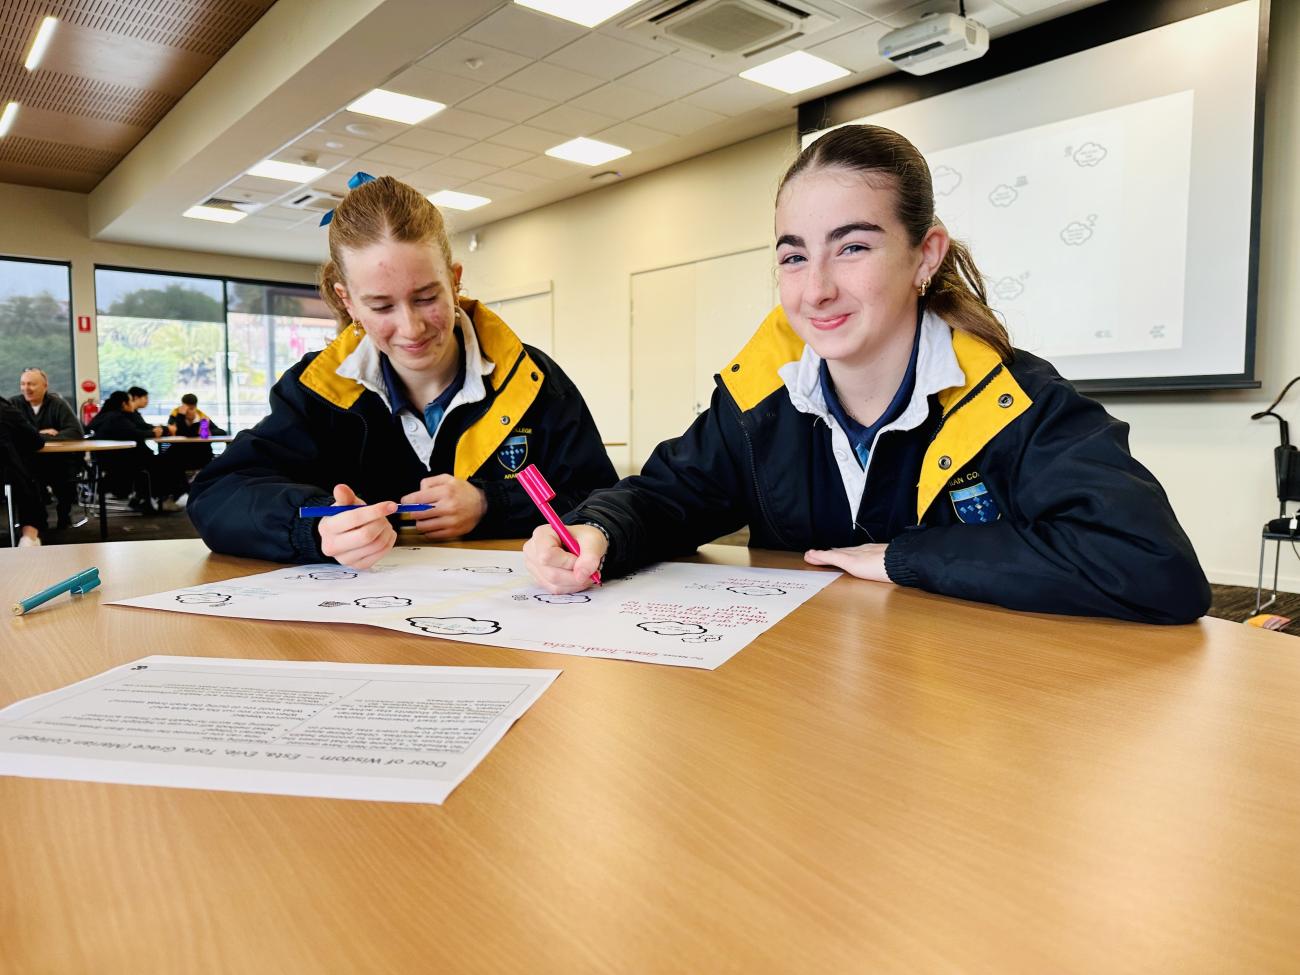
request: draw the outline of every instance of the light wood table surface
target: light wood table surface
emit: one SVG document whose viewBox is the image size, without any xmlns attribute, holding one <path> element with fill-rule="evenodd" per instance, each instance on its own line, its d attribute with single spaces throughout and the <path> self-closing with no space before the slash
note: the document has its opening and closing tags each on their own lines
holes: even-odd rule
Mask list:
<svg viewBox="0 0 1300 975">
<path fill-rule="evenodd" d="M 137 446 L 137 441 L 84 439 L 85 440 L 49 440 L 44 443 L 40 452 L 45 453 L 76 453 L 112 451 L 131 449 Z"/>
<path fill-rule="evenodd" d="M 235 435 L 214 435 L 206 437 L 171 435 L 155 438 L 154 442 L 162 444 L 202 444 L 229 443 L 235 439 Z"/>
<path fill-rule="evenodd" d="M 208 554 L 197 540 L 54 547 L 0 552 L 0 605 L 94 564 L 105 582 L 84 599 L 59 599 L 0 626 L 0 704 L 48 691 L 150 653 L 372 663 L 562 668 L 563 674 L 442 807 L 0 778 L 0 968 L 7 972 L 888 973 L 1297 972 L 1300 961 L 1300 641 L 1217 619 L 1174 628 L 1019 614 L 846 578 L 837 581 L 715 672 L 480 647 L 357 626 L 238 621 L 100 605 L 110 600 L 267 570 L 268 564 Z M 704 557 L 729 564 L 799 565 L 797 556 L 712 545 Z"/>
</svg>

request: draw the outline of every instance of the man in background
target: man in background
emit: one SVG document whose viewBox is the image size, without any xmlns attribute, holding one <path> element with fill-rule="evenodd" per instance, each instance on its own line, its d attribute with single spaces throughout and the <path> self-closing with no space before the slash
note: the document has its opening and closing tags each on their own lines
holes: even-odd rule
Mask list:
<svg viewBox="0 0 1300 975">
<path fill-rule="evenodd" d="M 32 367 L 23 371 L 20 377 L 20 390 L 27 409 L 19 408 L 21 415 L 39 434 L 43 441 L 56 440 L 80 440 L 83 436 L 83 430 L 71 405 L 50 390 L 47 375 L 41 368 Z M 80 457 L 74 454 L 37 454 L 33 459 L 33 473 L 38 480 L 52 489 L 57 503 L 57 528 L 69 528 L 71 507 L 75 499 L 75 479 Z"/>
<path fill-rule="evenodd" d="M 198 407 L 198 399 L 194 393 L 186 393 L 181 398 L 181 403 L 173 410 L 168 419 L 169 428 L 174 430 L 176 435 L 188 437 L 204 437 L 204 421 L 206 421 L 206 436 L 223 436 L 226 432 Z M 213 459 L 212 446 L 204 443 L 191 444 L 172 444 L 167 447 L 166 455 L 183 478 L 188 472 L 196 472 Z"/>
</svg>

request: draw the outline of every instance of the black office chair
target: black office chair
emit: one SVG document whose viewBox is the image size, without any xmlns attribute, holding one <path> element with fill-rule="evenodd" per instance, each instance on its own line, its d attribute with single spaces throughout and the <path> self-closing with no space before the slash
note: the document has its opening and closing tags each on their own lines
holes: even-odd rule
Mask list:
<svg viewBox="0 0 1300 975">
<path fill-rule="evenodd" d="M 1288 516 L 1287 505 L 1291 502 L 1300 502 L 1300 450 L 1290 442 L 1288 423 L 1274 411 L 1291 387 L 1300 381 L 1300 376 L 1292 379 L 1268 408 L 1251 416 L 1252 421 L 1271 416 L 1279 422 L 1280 444 L 1274 448 L 1275 479 L 1279 508 L 1278 517 L 1265 524 L 1262 531 L 1255 613 L 1259 613 L 1277 599 L 1281 544 L 1289 541 L 1293 547 L 1300 536 L 1300 514 Z M 1275 559 L 1272 593 L 1268 601 L 1262 601 L 1262 588 L 1266 547 L 1269 542 L 1275 543 Z"/>
</svg>

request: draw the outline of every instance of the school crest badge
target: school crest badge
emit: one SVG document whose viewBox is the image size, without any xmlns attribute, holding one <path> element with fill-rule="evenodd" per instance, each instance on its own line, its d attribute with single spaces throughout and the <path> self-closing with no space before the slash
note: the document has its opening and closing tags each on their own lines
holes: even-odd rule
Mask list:
<svg viewBox="0 0 1300 975">
<path fill-rule="evenodd" d="M 962 523 L 971 524 L 979 524 L 993 522 L 1001 517 L 997 504 L 982 482 L 955 490 L 949 491 L 950 498 L 957 516 Z"/>
<path fill-rule="evenodd" d="M 497 459 L 507 470 L 516 473 L 523 467 L 527 459 L 528 451 L 528 439 L 526 435 L 519 434 L 508 437 L 497 453 Z"/>
</svg>

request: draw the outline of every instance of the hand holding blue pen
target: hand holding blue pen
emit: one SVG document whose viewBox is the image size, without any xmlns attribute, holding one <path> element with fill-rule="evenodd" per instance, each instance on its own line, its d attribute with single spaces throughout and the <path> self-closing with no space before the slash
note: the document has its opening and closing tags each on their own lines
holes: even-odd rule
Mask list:
<svg viewBox="0 0 1300 975">
<path fill-rule="evenodd" d="M 299 517 L 305 518 L 314 517 L 327 517 L 340 514 L 368 506 L 357 504 L 351 505 L 317 506 L 300 507 L 298 511 Z M 398 514 L 423 512 L 433 510 L 435 506 L 431 504 L 398 504 L 394 513 Z"/>
<path fill-rule="evenodd" d="M 341 564 L 360 569 L 369 568 L 381 559 L 395 544 L 398 535 L 388 519 L 399 508 L 395 501 L 383 501 L 369 505 L 345 484 L 335 485 L 333 493 L 334 507 L 350 508 L 340 513 L 321 517 L 317 523 L 322 554 L 335 559 Z"/>
<path fill-rule="evenodd" d="M 46 602 L 65 592 L 76 595 L 85 594 L 100 584 L 97 567 L 91 567 L 13 604 L 13 614 L 17 616 L 24 615 Z"/>
</svg>

